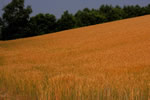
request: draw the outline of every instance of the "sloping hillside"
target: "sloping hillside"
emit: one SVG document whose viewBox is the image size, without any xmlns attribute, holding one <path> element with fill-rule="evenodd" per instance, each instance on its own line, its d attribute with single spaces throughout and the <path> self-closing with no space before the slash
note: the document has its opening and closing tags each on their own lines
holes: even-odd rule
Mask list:
<svg viewBox="0 0 150 100">
<path fill-rule="evenodd" d="M 137 100 L 148 100 L 149 95 L 150 81 L 150 15 L 146 16 L 128 19 L 102 24 L 86 27 L 64 31 L 46 35 L 22 39 L 7 41 L 0 41 L 0 88 L 3 92 L 2 97 L 0 94 L 0 98 L 30 98 L 34 99 L 47 100 L 80 100 L 82 97 L 82 100 L 96 100 L 102 98 L 99 100 L 133 100 L 133 98 L 139 98 Z"/>
</svg>

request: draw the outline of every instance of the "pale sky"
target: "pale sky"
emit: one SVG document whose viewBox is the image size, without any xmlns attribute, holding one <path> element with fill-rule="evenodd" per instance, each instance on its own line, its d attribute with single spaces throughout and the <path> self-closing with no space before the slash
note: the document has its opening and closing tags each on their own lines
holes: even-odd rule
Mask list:
<svg viewBox="0 0 150 100">
<path fill-rule="evenodd" d="M 80 9 L 87 8 L 85 7 L 90 8 L 97 8 L 101 7 L 99 6 L 103 4 L 120 5 L 120 6 L 127 5 L 135 5 L 137 4 L 143 6 L 150 4 L 150 0 L 25 0 L 25 5 L 31 5 L 32 9 L 33 9 L 33 13 L 30 15 L 35 15 L 39 13 L 49 13 L 53 14 L 58 18 L 62 15 L 65 10 L 67 10 L 71 13 L 75 13 L 76 12 Z M 0 0 L 0 9 L 3 9 L 1 8 L 7 4 L 7 3 L 11 1 L 12 0 Z M 0 11 L 0 15 L 2 12 L 3 11 Z"/>
</svg>

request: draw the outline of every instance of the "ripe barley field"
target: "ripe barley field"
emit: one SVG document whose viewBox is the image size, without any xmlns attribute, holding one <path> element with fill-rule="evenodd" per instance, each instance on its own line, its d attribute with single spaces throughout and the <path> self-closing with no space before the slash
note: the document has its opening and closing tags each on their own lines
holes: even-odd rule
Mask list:
<svg viewBox="0 0 150 100">
<path fill-rule="evenodd" d="M 124 20 L 90 26 L 81 28 L 64 31 L 46 35 L 22 39 L 7 41 L 0 41 L 0 100 L 150 100 L 150 15 L 139 17 Z"/>
</svg>

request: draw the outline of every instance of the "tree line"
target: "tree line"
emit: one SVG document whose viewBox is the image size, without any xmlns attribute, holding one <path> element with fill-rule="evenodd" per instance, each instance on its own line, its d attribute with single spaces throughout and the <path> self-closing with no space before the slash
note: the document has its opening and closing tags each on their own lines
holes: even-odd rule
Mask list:
<svg viewBox="0 0 150 100">
<path fill-rule="evenodd" d="M 8 40 L 20 38 L 35 36 L 44 34 L 56 32 L 69 29 L 81 27 L 91 25 L 103 23 L 118 20 L 128 18 L 150 14 L 150 4 L 146 6 L 142 7 L 138 5 L 130 5 L 122 7 L 118 6 L 106 5 L 101 5 L 100 8 L 96 9 L 92 9 L 86 8 L 82 10 L 77 11 L 75 14 L 72 14 L 67 11 L 66 10 L 58 20 L 55 16 L 55 15 L 47 13 L 48 14 L 45 14 L 41 13 L 34 16 L 30 17 L 31 12 L 32 14 L 32 10 L 31 6 L 24 7 L 24 0 L 12 0 L 12 2 L 11 2 L 3 8 L 3 14 L 0 18 L 0 40 Z"/>
</svg>

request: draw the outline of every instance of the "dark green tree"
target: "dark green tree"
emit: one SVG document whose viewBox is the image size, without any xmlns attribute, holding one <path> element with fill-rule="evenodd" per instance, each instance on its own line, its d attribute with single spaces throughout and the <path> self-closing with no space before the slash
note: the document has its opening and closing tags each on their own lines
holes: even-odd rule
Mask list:
<svg viewBox="0 0 150 100">
<path fill-rule="evenodd" d="M 28 35 L 32 36 L 44 34 L 54 32 L 56 31 L 56 17 L 54 15 L 50 14 L 38 14 L 38 15 L 31 17 L 29 24 L 30 27 L 29 32 L 30 34 Z"/>
<path fill-rule="evenodd" d="M 84 26 L 83 19 L 82 21 L 83 15 L 83 13 L 80 9 L 75 15 L 76 22 L 76 26 L 79 27 Z"/>
<path fill-rule="evenodd" d="M 67 11 L 65 11 L 63 15 L 61 17 L 57 22 L 57 28 L 58 26 L 57 30 L 59 31 L 69 29 L 75 28 L 76 26 L 76 21 L 73 15 L 71 14 Z"/>
<path fill-rule="evenodd" d="M 29 6 L 28 5 L 25 9 L 24 4 L 24 0 L 12 0 L 12 2 L 11 2 L 3 8 L 4 13 L 2 17 L 3 21 L 4 25 L 3 23 L 2 34 L 2 39 L 5 40 L 14 39 L 24 37 L 26 36 L 27 32 L 26 28 L 28 24 L 29 18 L 29 16 L 32 11 L 31 7 Z"/>
<path fill-rule="evenodd" d="M 3 22 L 2 23 L 2 18 L 0 16 L 0 26 L 4 25 L 2 24 Z"/>
<path fill-rule="evenodd" d="M 79 10 L 75 15 L 75 16 L 77 23 L 78 28 L 79 27 L 91 25 L 91 21 L 89 20 L 93 20 L 91 18 L 90 12 L 91 12 L 88 8 L 84 8 L 86 9 L 82 9 L 84 10 L 82 11 Z"/>
<path fill-rule="evenodd" d="M 67 11 L 64 12 L 60 19 L 56 20 L 56 18 L 54 15 L 50 14 L 39 14 L 30 18 L 29 16 L 32 11 L 31 7 L 30 6 L 24 7 L 24 0 L 11 0 L 13 1 L 3 8 L 4 13 L 0 19 L 0 38 L 4 40 L 20 38 L 25 37 L 34 36 L 49 33 L 64 30 L 85 26 L 97 24 L 101 23 L 106 22 L 127 18 L 145 15 L 148 14 L 150 14 L 150 4 L 144 7 L 142 7 L 138 5 L 124 6 L 123 8 L 119 6 L 103 5 L 98 9 L 90 9 L 86 8 L 82 10 L 80 10 L 74 15 L 71 14 Z"/>
<path fill-rule="evenodd" d="M 106 17 L 102 14 L 95 10 L 92 10 L 89 14 L 89 20 L 90 18 L 89 22 L 90 20 L 90 25 L 92 25 L 102 23 L 106 21 Z"/>
<path fill-rule="evenodd" d="M 113 7 L 110 5 L 103 5 L 99 8 L 99 12 L 103 14 L 106 18 L 107 20 L 105 21 L 112 21 L 112 16 L 111 16 L 113 13 Z"/>
<path fill-rule="evenodd" d="M 133 9 L 135 13 L 133 14 L 136 16 L 140 16 L 144 14 L 144 10 L 142 6 L 141 8 L 139 5 L 134 6 L 134 9 Z"/>
<path fill-rule="evenodd" d="M 145 14 L 150 14 L 150 4 L 146 6 L 145 9 Z"/>
<path fill-rule="evenodd" d="M 77 26 L 82 27 L 80 26 L 85 26 L 92 25 L 105 22 L 106 20 L 105 16 L 101 13 L 99 13 L 99 11 L 94 9 L 90 10 L 88 8 L 84 8 L 86 9 L 83 9 L 83 11 L 78 11 L 75 15 L 76 20 L 77 22 Z"/>
<path fill-rule="evenodd" d="M 3 24 L 2 19 L 0 16 L 0 41 L 2 38 L 2 28 Z"/>
<path fill-rule="evenodd" d="M 139 16 L 144 15 L 144 14 L 141 7 L 139 5 L 133 6 L 134 5 L 130 6 L 124 6 L 124 8 L 123 9 L 126 14 L 125 18 L 129 18 Z"/>
<path fill-rule="evenodd" d="M 109 21 L 120 20 L 124 18 L 125 15 L 126 17 L 126 14 L 122 8 L 121 7 L 117 5 L 118 6 L 113 7 L 112 10 L 107 16 L 109 20 Z"/>
</svg>

